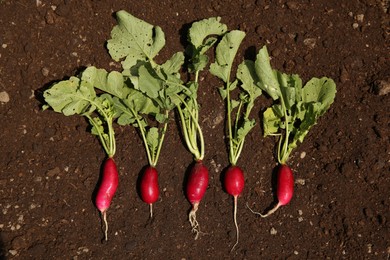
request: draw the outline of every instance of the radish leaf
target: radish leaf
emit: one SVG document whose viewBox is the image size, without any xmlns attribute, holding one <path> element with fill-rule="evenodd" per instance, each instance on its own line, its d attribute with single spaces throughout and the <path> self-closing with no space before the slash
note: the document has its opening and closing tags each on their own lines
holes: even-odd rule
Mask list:
<svg viewBox="0 0 390 260">
<path fill-rule="evenodd" d="M 125 58 L 122 62 L 123 69 L 130 69 L 140 60 L 146 60 L 151 61 L 165 45 L 165 36 L 161 28 L 150 24 L 133 16 L 124 10 L 121 10 L 116 13 L 118 23 L 111 32 L 111 38 L 107 43 L 107 47 L 112 58 L 116 61 Z"/>
<path fill-rule="evenodd" d="M 216 61 L 210 65 L 210 72 L 222 80 L 226 83 L 230 85 L 230 78 L 231 70 L 235 56 L 242 41 L 245 36 L 245 32 L 234 30 L 225 34 L 221 41 L 216 48 Z"/>
<path fill-rule="evenodd" d="M 79 78 L 73 76 L 68 80 L 64 80 L 54 84 L 52 87 L 44 92 L 44 96 L 45 100 L 50 107 L 52 107 L 55 112 L 63 113 L 66 116 L 77 114 L 81 114 L 87 111 L 91 106 L 91 101 L 95 99 L 96 95 L 94 91 L 93 86 L 87 82 L 81 82 Z M 92 108 L 90 112 L 94 111 Z"/>
<path fill-rule="evenodd" d="M 261 89 L 256 85 L 258 81 L 253 78 L 256 76 L 255 65 L 252 61 L 244 61 L 238 66 L 236 78 L 238 78 L 231 83 L 231 76 L 233 63 L 238 49 L 245 35 L 242 31 L 233 30 L 225 34 L 219 43 L 216 48 L 216 61 L 210 65 L 210 72 L 219 78 L 225 83 L 224 87 L 219 88 L 219 92 L 222 98 L 226 100 L 227 108 L 227 127 L 229 143 L 229 160 L 232 165 L 236 164 L 242 150 L 246 136 L 255 125 L 255 120 L 249 120 L 251 109 L 253 108 L 255 99 L 262 94 Z M 230 97 L 230 93 L 239 85 L 241 92 L 238 101 Z M 236 111 L 234 122 L 231 114 Z"/>
<path fill-rule="evenodd" d="M 88 68 L 78 77 L 73 76 L 68 80 L 64 80 L 54 84 L 50 88 L 45 91 L 43 95 L 48 106 L 52 107 L 55 112 L 63 113 L 66 116 L 78 114 L 86 117 L 91 125 L 91 133 L 98 136 L 105 151 L 109 157 L 114 156 L 116 149 L 115 136 L 112 124 L 114 118 L 118 115 L 113 105 L 113 101 L 110 95 L 106 93 L 97 96 L 95 91 L 94 86 L 100 86 L 111 77 L 103 70 L 93 68 Z M 111 73 L 112 77 L 117 78 L 105 89 L 114 93 L 123 87 L 123 78 L 115 73 Z M 99 115 L 94 117 L 95 111 Z M 122 84 L 120 81 L 122 78 Z"/>
<path fill-rule="evenodd" d="M 260 88 L 265 91 L 268 95 L 272 97 L 272 99 L 276 100 L 281 97 L 280 87 L 279 86 L 279 82 L 275 74 L 275 72 L 272 68 L 270 64 L 270 60 L 266 46 L 264 46 L 259 52 L 257 56 L 256 57 L 255 66 L 256 72 L 260 80 Z"/>
<path fill-rule="evenodd" d="M 197 72 L 203 70 L 206 66 L 210 58 L 204 53 L 217 42 L 217 38 L 210 35 L 222 36 L 227 30 L 227 25 L 220 23 L 221 17 L 213 17 L 211 18 L 202 20 L 195 22 L 192 24 L 188 34 L 188 40 L 190 43 L 186 50 L 186 52 L 190 57 L 189 72 Z"/>
<path fill-rule="evenodd" d="M 126 97 L 129 93 L 130 89 L 124 84 L 124 78 L 122 74 L 116 71 L 113 71 L 109 73 L 104 69 L 98 69 L 93 66 L 86 68 L 82 75 L 82 80 L 89 82 L 96 88 L 113 95 L 122 98 Z"/>
<path fill-rule="evenodd" d="M 278 153 L 278 159 L 281 164 L 285 163 L 292 151 L 298 144 L 303 142 L 304 138 L 312 126 L 315 125 L 319 117 L 324 114 L 333 102 L 336 94 L 336 85 L 332 79 L 324 77 L 320 79 L 314 78 L 307 82 L 302 89 L 302 81 L 298 75 L 288 75 L 272 69 L 270 63 L 267 48 L 264 46 L 259 52 L 256 58 L 255 65 L 256 74 L 259 79 L 259 87 L 274 99 L 279 101 L 263 112 L 263 120 L 264 136 L 271 135 L 281 135 Z"/>
<path fill-rule="evenodd" d="M 159 143 L 160 136 L 157 127 L 151 127 L 147 133 L 146 135 L 147 145 L 149 146 L 150 150 L 152 153 L 156 153 Z"/>
</svg>

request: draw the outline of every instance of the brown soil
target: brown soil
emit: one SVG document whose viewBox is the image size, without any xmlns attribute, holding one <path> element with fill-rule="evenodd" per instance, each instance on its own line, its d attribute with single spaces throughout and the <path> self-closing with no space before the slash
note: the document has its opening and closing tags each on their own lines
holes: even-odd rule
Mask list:
<svg viewBox="0 0 390 260">
<path fill-rule="evenodd" d="M 0 204 L 1 254 L 3 258 L 34 259 L 245 259 L 390 259 L 390 147 L 389 143 L 390 103 L 388 91 L 390 78 L 389 47 L 389 1 L 366 0 L 362 1 L 277 0 L 197 1 L 95 1 L 57 0 L 18 1 L 2 0 L 0 4 L 0 91 L 10 95 L 0 103 L 1 124 L 0 161 Z M 304 142 L 294 151 L 289 163 L 294 171 L 296 180 L 294 199 L 266 220 L 250 213 L 245 204 L 261 211 L 273 204 L 272 173 L 276 165 L 274 137 L 262 138 L 259 113 L 271 102 L 265 95 L 261 97 L 253 114 L 258 124 L 248 137 L 239 165 L 245 170 L 246 187 L 239 199 L 238 214 L 240 241 L 236 249 L 230 253 L 236 235 L 233 221 L 232 198 L 221 189 L 220 173 L 228 164 L 224 134 L 224 105 L 215 89 L 221 82 L 207 73 L 202 73 L 201 121 L 206 141 L 206 163 L 210 170 L 210 185 L 198 212 L 198 219 L 205 234 L 195 241 L 186 217 L 190 206 L 183 193 L 183 176 L 193 158 L 179 140 L 178 127 L 172 119 L 158 167 L 161 192 L 160 200 L 154 205 L 154 221 L 148 221 L 148 207 L 138 197 L 135 184 L 140 171 L 147 161 L 141 140 L 132 127 L 116 127 L 118 143 L 116 159 L 120 173 L 120 185 L 108 214 L 110 226 L 108 243 L 102 243 L 101 219 L 91 199 L 105 155 L 97 139 L 86 131 L 88 124 L 82 117 L 68 117 L 49 111 L 41 111 L 41 91 L 54 82 L 76 74 L 83 67 L 93 65 L 110 70 L 118 70 L 118 64 L 112 62 L 105 47 L 105 43 L 115 22 L 113 13 L 123 8 L 135 16 L 163 28 L 167 42 L 159 57 L 162 61 L 175 52 L 183 50 L 184 36 L 189 24 L 200 19 L 219 15 L 230 29 L 240 29 L 248 32 L 236 60 L 251 59 L 263 44 L 268 45 L 274 67 L 285 72 L 300 74 L 305 81 L 313 77 L 329 76 L 335 80 L 338 92 L 334 104 L 312 129 Z"/>
</svg>

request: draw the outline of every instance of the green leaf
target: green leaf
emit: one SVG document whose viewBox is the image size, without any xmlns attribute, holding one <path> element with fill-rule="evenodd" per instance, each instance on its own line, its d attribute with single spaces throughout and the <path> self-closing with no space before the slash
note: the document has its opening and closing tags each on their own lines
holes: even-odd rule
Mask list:
<svg viewBox="0 0 390 260">
<path fill-rule="evenodd" d="M 160 137 L 159 135 L 158 128 L 156 127 L 152 127 L 147 131 L 146 136 L 147 144 L 150 149 L 151 153 L 154 154 L 156 153 L 158 146 Z"/>
<path fill-rule="evenodd" d="M 91 117 L 90 122 L 91 127 L 92 125 L 91 132 L 93 135 L 97 135 L 102 134 L 103 138 L 107 141 L 108 139 L 108 135 L 106 134 L 104 129 L 102 120 L 98 117 Z M 91 122 L 92 121 L 94 122 Z"/>
<path fill-rule="evenodd" d="M 161 65 L 161 69 L 167 74 L 175 75 L 180 73 L 180 70 L 182 66 L 184 63 L 184 56 L 183 52 L 177 52 L 168 60 L 163 64 Z"/>
<path fill-rule="evenodd" d="M 266 110 L 263 114 L 263 121 L 264 137 L 268 136 L 269 135 L 277 134 L 279 131 L 280 126 L 281 122 L 281 117 L 277 115 L 272 107 L 270 107 L 266 109 Z"/>
<path fill-rule="evenodd" d="M 159 110 L 158 106 L 154 103 L 152 99 L 149 98 L 145 95 L 138 91 L 134 90 L 133 89 L 126 99 L 126 102 L 133 105 L 131 106 L 137 113 L 142 114 L 152 115 L 158 112 Z"/>
<path fill-rule="evenodd" d="M 150 115 L 155 116 L 160 110 L 158 106 L 149 98 L 144 94 L 139 91 L 132 89 L 129 95 L 124 99 L 113 98 L 113 102 L 115 109 L 119 112 L 118 124 L 123 125 L 128 125 L 130 124 L 136 127 L 139 127 L 136 121 L 136 116 L 141 121 L 141 114 Z"/>
<path fill-rule="evenodd" d="M 197 50 L 200 47 L 204 46 L 204 42 L 205 38 L 211 35 L 220 35 L 224 34 L 227 30 L 227 26 L 224 24 L 220 23 L 221 18 L 219 17 L 212 17 L 210 18 L 201 20 L 193 23 L 189 31 L 188 35 L 188 39 L 193 45 Z M 204 49 L 203 53 L 206 51 Z M 206 46 L 208 45 L 206 42 Z"/>
<path fill-rule="evenodd" d="M 246 118 L 245 118 L 243 123 L 237 131 L 237 135 L 235 139 L 237 139 L 239 141 L 244 140 L 244 139 L 246 136 L 251 130 L 255 125 L 255 120 L 250 120 Z"/>
<path fill-rule="evenodd" d="M 111 38 L 107 43 L 107 47 L 112 58 L 116 61 L 126 58 L 122 63 L 123 69 L 129 69 L 135 65 L 140 60 L 151 61 L 165 45 L 165 36 L 160 27 L 152 25 L 135 17 L 123 10 L 116 13 L 118 23 L 111 32 Z"/>
<path fill-rule="evenodd" d="M 112 119 L 117 116 L 118 113 L 114 106 L 114 104 L 112 96 L 109 94 L 105 93 L 99 96 L 100 97 L 95 98 L 94 103 L 99 104 L 98 111 L 103 117 L 104 115 L 105 114 L 108 118 L 106 119 Z"/>
<path fill-rule="evenodd" d="M 320 79 L 316 78 L 312 78 L 309 82 L 308 81 L 302 90 L 302 99 L 305 103 L 318 102 L 321 104 L 319 110 L 319 115 L 323 115 L 333 102 L 335 98 L 336 92 L 336 86 L 333 80 L 325 77 Z"/>
<path fill-rule="evenodd" d="M 85 69 L 82 73 L 81 80 L 88 82 L 94 86 L 94 87 L 118 97 L 123 98 L 127 96 L 130 90 L 124 83 L 124 78 L 122 74 L 118 72 L 114 71 L 109 73 L 104 69 L 98 69 L 92 66 Z"/>
<path fill-rule="evenodd" d="M 240 101 L 239 101 L 232 99 L 231 100 L 231 110 L 232 110 L 240 105 Z"/>
<path fill-rule="evenodd" d="M 304 116 L 299 125 L 294 128 L 291 133 L 293 138 L 291 138 L 291 140 L 288 146 L 288 149 L 289 153 L 295 148 L 297 147 L 298 143 L 302 143 L 305 137 L 308 133 L 311 128 L 311 127 L 315 125 L 319 116 L 320 116 L 318 112 L 319 111 L 319 107 L 316 108 L 316 104 L 312 103 L 308 103 L 304 104 L 301 104 L 306 107 L 302 110 L 305 111 Z"/>
<path fill-rule="evenodd" d="M 302 87 L 301 78 L 297 75 L 288 75 L 277 71 L 276 73 L 279 83 L 280 90 L 282 99 L 283 99 L 284 104 L 289 111 L 295 103 L 300 101 L 300 99 L 297 99 L 297 95 L 299 95 L 299 92 Z"/>
<path fill-rule="evenodd" d="M 157 122 L 161 123 L 165 123 L 168 119 L 168 118 L 165 114 L 161 113 L 157 113 L 155 117 Z"/>
<path fill-rule="evenodd" d="M 93 106 L 91 110 L 91 102 L 96 96 L 95 92 L 92 85 L 86 82 L 82 82 L 78 77 L 72 77 L 68 80 L 60 81 L 44 92 L 43 96 L 48 105 L 56 112 L 62 113 L 66 116 L 77 114 L 81 114 L 89 110 L 92 112 Z"/>
<path fill-rule="evenodd" d="M 248 60 L 244 60 L 238 67 L 237 72 L 237 78 L 242 82 L 241 87 L 243 89 L 250 95 L 252 100 L 256 99 L 257 97 L 261 95 L 262 91 L 261 90 L 256 84 L 259 80 L 259 79 L 256 74 L 255 67 L 255 63 L 252 61 Z"/>
<path fill-rule="evenodd" d="M 216 61 L 210 65 L 210 72 L 222 80 L 226 83 L 231 80 L 230 79 L 231 68 L 238 49 L 245 35 L 244 31 L 234 30 L 225 34 L 216 49 Z"/>
<path fill-rule="evenodd" d="M 222 98 L 222 99 L 226 99 L 227 95 L 227 90 L 225 86 L 221 86 L 223 87 L 219 87 L 218 90 Z M 238 82 L 236 79 L 234 82 L 230 84 L 229 90 L 232 91 L 237 87 Z"/>
<path fill-rule="evenodd" d="M 260 79 L 260 88 L 266 92 L 270 95 L 272 99 L 277 100 L 281 95 L 279 84 L 279 82 L 275 74 L 275 73 L 270 64 L 270 60 L 266 46 L 264 46 L 259 52 L 257 56 L 256 57 L 255 66 L 256 72 L 258 76 Z"/>
<path fill-rule="evenodd" d="M 142 65 L 139 69 L 139 79 L 138 77 L 139 90 L 144 93 L 149 97 L 153 99 L 155 99 L 159 96 L 159 92 L 162 87 L 161 85 L 162 83 L 160 78 L 155 74 L 153 70 L 149 64 L 145 64 L 147 65 Z"/>
<path fill-rule="evenodd" d="M 194 54 L 192 58 L 190 60 L 190 64 L 188 64 L 189 72 L 193 73 L 194 72 L 203 70 L 207 65 L 209 61 L 209 59 L 207 55 L 203 54 Z"/>
<path fill-rule="evenodd" d="M 211 36 L 213 35 L 222 36 L 227 30 L 227 26 L 221 23 L 220 22 L 220 17 L 211 17 L 213 18 L 206 19 L 193 23 L 188 33 L 188 40 L 191 44 L 186 48 L 186 52 L 189 57 L 189 62 L 188 67 L 190 72 L 195 72 L 203 70 L 207 66 L 209 59 L 205 52 L 217 42 L 217 38 Z"/>
</svg>

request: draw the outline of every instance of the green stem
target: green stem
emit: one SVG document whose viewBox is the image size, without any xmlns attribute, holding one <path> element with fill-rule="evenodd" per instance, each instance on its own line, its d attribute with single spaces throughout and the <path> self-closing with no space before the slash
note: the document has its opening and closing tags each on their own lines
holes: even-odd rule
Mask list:
<svg viewBox="0 0 390 260">
<path fill-rule="evenodd" d="M 199 75 L 199 71 L 196 71 L 195 74 L 195 80 L 194 78 L 195 83 L 198 83 Z"/>
<path fill-rule="evenodd" d="M 284 112 L 285 122 L 285 134 L 283 142 L 283 146 L 278 148 L 280 152 L 281 156 L 278 156 L 279 163 L 281 164 L 285 164 L 289 156 L 288 151 L 288 144 L 290 131 L 289 130 L 289 123 L 287 111 L 283 98 L 281 98 L 281 102 L 282 108 Z"/>
<path fill-rule="evenodd" d="M 183 134 L 187 147 L 190 151 L 195 157 L 199 154 L 199 150 L 198 152 L 194 147 L 193 144 L 190 140 L 188 131 L 188 127 L 185 125 L 186 123 L 183 113 L 182 108 L 181 110 L 180 106 L 177 106 L 179 113 L 180 118 L 182 123 Z"/>
<path fill-rule="evenodd" d="M 157 164 L 159 157 L 162 146 L 165 136 L 167 129 L 168 123 L 168 119 L 164 124 L 164 125 L 161 137 L 159 141 L 159 142 L 156 154 L 153 156 L 154 158 L 153 162 L 151 164 L 152 167 L 155 167 Z M 169 113 L 168 109 L 165 113 L 166 117 L 167 119 L 168 117 Z"/>
<path fill-rule="evenodd" d="M 238 107 L 237 114 L 235 122 L 234 136 L 237 136 L 238 126 L 239 121 L 240 117 L 239 115 L 240 115 L 243 103 L 243 102 L 241 99 Z"/>
<path fill-rule="evenodd" d="M 184 137 L 188 148 L 195 158 L 195 160 L 203 160 L 205 151 L 203 133 L 199 124 L 198 119 L 198 112 L 197 108 L 198 106 L 196 100 L 192 99 L 194 103 L 195 108 L 193 109 L 190 108 L 187 102 L 178 95 L 177 96 L 179 100 L 184 104 L 185 108 L 189 115 L 188 119 L 187 121 L 184 117 L 183 109 L 180 108 L 180 106 L 177 106 L 181 119 Z M 199 140 L 199 147 L 198 144 L 198 138 Z"/>
<path fill-rule="evenodd" d="M 86 100 L 91 104 L 96 107 L 99 112 L 104 118 L 106 122 L 108 130 L 108 134 L 109 138 L 108 143 L 106 141 L 103 137 L 101 132 L 99 131 L 97 126 L 93 119 L 87 114 L 84 114 L 89 120 L 97 130 L 99 135 L 100 140 L 106 153 L 110 158 L 114 156 L 116 151 L 116 148 L 115 135 L 112 123 L 113 121 L 113 117 L 107 114 L 105 110 L 97 103 L 92 100 L 88 99 L 84 99 Z"/>
<path fill-rule="evenodd" d="M 112 123 L 113 120 L 111 116 L 110 118 L 107 118 L 108 129 L 108 133 L 110 142 L 109 148 L 110 152 L 108 155 L 110 158 L 113 157 L 116 152 L 116 148 L 115 135 Z"/>
<path fill-rule="evenodd" d="M 129 108 L 131 112 L 135 118 L 136 122 L 137 120 L 138 127 L 140 131 L 143 140 L 144 146 L 146 151 L 149 164 L 150 165 L 153 163 L 149 147 L 147 143 L 146 135 L 145 134 L 145 130 L 139 119 L 139 115 L 130 107 Z M 124 113 L 129 113 L 125 110 L 123 110 Z"/>
<path fill-rule="evenodd" d="M 245 139 L 243 139 L 237 144 L 234 157 L 234 159 L 235 157 L 234 164 L 232 163 L 234 166 L 237 162 L 238 158 L 239 158 L 243 148 Z"/>
<path fill-rule="evenodd" d="M 237 161 L 240 156 L 241 153 L 244 145 L 245 139 L 245 137 L 244 137 L 236 143 L 234 149 L 234 159 L 233 163 L 236 164 Z M 250 100 L 248 103 L 244 116 L 244 121 L 248 119 L 251 111 L 253 107 L 253 100 Z M 237 134 L 238 128 L 238 123 L 240 116 L 243 102 L 241 100 L 238 108 L 236 120 L 235 129 L 235 134 Z"/>
<path fill-rule="evenodd" d="M 98 131 L 98 135 L 101 143 L 106 154 L 109 155 L 110 155 L 110 152 L 105 140 L 100 131 Z M 90 115 L 85 114 L 85 115 L 88 119 L 91 124 L 97 129 L 98 129 L 98 127 L 94 120 L 93 119 Z"/>
<path fill-rule="evenodd" d="M 232 130 L 231 113 L 231 109 L 230 90 L 230 86 L 231 84 L 229 80 L 227 82 L 226 91 L 227 89 L 227 97 L 226 95 L 227 103 L 227 120 L 228 128 L 229 148 L 229 159 L 230 163 L 234 166 L 236 164 L 237 160 L 237 159 L 234 155 L 233 139 Z M 230 78 L 230 74 L 229 72 L 228 79 L 231 79 Z"/>
</svg>

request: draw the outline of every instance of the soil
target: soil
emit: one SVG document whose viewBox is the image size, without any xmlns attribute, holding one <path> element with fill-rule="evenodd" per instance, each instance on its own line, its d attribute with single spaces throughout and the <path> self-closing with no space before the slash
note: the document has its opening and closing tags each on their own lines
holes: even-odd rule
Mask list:
<svg viewBox="0 0 390 260">
<path fill-rule="evenodd" d="M 390 116 L 389 1 L 364 0 L 360 1 L 279 0 L 193 1 L 97 1 L 55 0 L 18 1 L 2 0 L 0 4 L 0 112 L 1 116 L 0 203 L 1 257 L 7 259 L 288 259 L 390 259 Z M 118 63 L 112 61 L 104 45 L 116 23 L 114 13 L 121 9 L 162 28 L 166 37 L 166 45 L 158 57 L 159 63 L 184 48 L 186 30 L 193 21 L 219 15 L 229 29 L 241 29 L 247 33 L 236 60 L 251 59 L 264 44 L 268 46 L 274 67 L 287 73 L 297 73 L 306 81 L 313 77 L 329 76 L 335 80 L 338 92 L 334 104 L 312 129 L 302 144 L 295 149 L 289 161 L 295 175 L 295 193 L 291 203 L 265 219 L 252 214 L 245 205 L 264 212 L 274 202 L 273 175 L 276 164 L 275 149 L 277 140 L 271 137 L 263 138 L 260 113 L 272 102 L 268 96 L 262 94 L 252 115 L 258 123 L 249 135 L 238 163 L 245 171 L 246 186 L 238 201 L 239 245 L 231 252 L 236 236 L 233 220 L 233 198 L 223 191 L 220 179 L 221 173 L 228 164 L 224 131 L 225 106 L 216 89 L 221 83 L 207 72 L 201 73 L 201 121 L 206 143 L 206 164 L 210 170 L 210 183 L 197 215 L 203 233 L 198 240 L 194 240 L 187 218 L 190 206 L 183 193 L 183 177 L 193 158 L 181 142 L 176 120 L 171 120 L 158 165 L 161 195 L 154 207 L 154 219 L 148 220 L 149 208 L 139 198 L 136 189 L 138 175 L 147 162 L 142 142 L 134 128 L 115 126 L 118 150 L 116 156 L 120 174 L 119 188 L 108 213 L 109 241 L 102 244 L 101 218 L 92 201 L 92 196 L 105 155 L 97 139 L 87 131 L 88 123 L 79 116 L 67 117 L 49 110 L 42 111 L 42 91 L 56 81 L 70 77 L 89 65 L 119 71 Z"/>
</svg>

